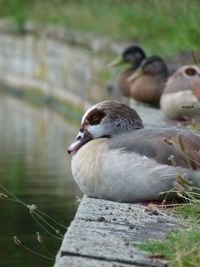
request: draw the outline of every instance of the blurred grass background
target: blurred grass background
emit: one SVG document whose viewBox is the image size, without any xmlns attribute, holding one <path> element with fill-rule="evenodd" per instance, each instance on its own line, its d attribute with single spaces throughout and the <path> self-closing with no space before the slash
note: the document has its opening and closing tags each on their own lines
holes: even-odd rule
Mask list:
<svg viewBox="0 0 200 267">
<path fill-rule="evenodd" d="M 200 46 L 200 15 L 199 17 L 200 4 L 200 0 L 180 0 L 182 1 L 167 0 L 163 1 L 159 0 L 138 0 L 134 1 L 128 0 L 103 0 L 99 1 L 89 0 L 45 0 L 41 1 L 37 0 L 31 0 L 27 1 L 21 0 L 0 0 L 0 18 L 4 18 L 11 17 L 18 25 L 20 29 L 28 19 L 29 20 L 40 22 L 44 24 L 51 24 L 58 25 L 85 32 L 91 32 L 98 36 L 107 37 L 115 41 L 122 42 L 136 42 L 143 46 L 149 53 L 158 53 L 165 57 L 172 56 L 184 51 L 198 50 Z"/>
</svg>

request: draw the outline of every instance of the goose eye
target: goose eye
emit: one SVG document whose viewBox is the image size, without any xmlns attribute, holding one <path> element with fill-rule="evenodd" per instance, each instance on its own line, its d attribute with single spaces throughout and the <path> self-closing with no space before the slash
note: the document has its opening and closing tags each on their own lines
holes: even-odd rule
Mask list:
<svg viewBox="0 0 200 267">
<path fill-rule="evenodd" d="M 99 124 L 106 115 L 104 111 L 98 110 L 92 110 L 88 115 L 86 119 L 87 119 L 90 125 L 95 125 Z"/>
<path fill-rule="evenodd" d="M 95 124 L 100 122 L 100 117 L 98 115 L 94 115 L 92 119 L 93 123 L 95 123 Z"/>
<path fill-rule="evenodd" d="M 187 68 L 185 71 L 185 73 L 189 76 L 195 76 L 196 74 L 196 70 L 193 68 Z"/>
</svg>

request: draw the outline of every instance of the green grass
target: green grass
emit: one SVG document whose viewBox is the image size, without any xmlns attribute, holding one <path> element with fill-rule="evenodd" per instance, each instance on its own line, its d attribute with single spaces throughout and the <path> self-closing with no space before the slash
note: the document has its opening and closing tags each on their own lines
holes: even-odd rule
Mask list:
<svg viewBox="0 0 200 267">
<path fill-rule="evenodd" d="M 198 0 L 186 0 L 178 1 L 168 0 L 164 1 L 156 0 L 138 0 L 134 1 L 128 0 L 103 0 L 99 1 L 89 0 L 78 0 L 74 1 L 70 0 L 66 1 L 62 0 L 46 0 L 42 1 L 36 0 L 22 1 L 24 0 L 0 0 L 0 17 L 11 17 L 19 24 L 19 29 L 23 29 L 23 23 L 28 19 L 38 21 L 47 24 L 54 24 L 64 26 L 81 31 L 94 33 L 95 35 L 108 37 L 116 41 L 122 41 L 137 42 L 143 46 L 149 53 L 158 53 L 163 56 L 171 56 L 183 51 L 198 50 L 200 43 L 200 15 L 199 17 L 200 3 Z"/>
<path fill-rule="evenodd" d="M 188 129 L 198 131 L 200 132 L 200 123 L 198 122 L 199 123 L 194 123 L 187 126 Z"/>
<path fill-rule="evenodd" d="M 178 230 L 169 234 L 165 242 L 146 242 L 137 246 L 139 249 L 147 251 L 151 253 L 152 257 L 170 260 L 169 266 L 174 267 L 180 267 L 178 266 L 185 267 L 198 267 L 200 262 L 200 225 L 195 225 L 190 228 L 190 230 L 185 229 L 183 230 Z"/>
<path fill-rule="evenodd" d="M 184 185 L 188 189 L 183 193 L 178 193 L 182 195 L 185 202 L 187 203 L 174 205 L 170 210 L 174 215 L 177 215 L 181 218 L 183 229 L 178 229 L 174 231 L 169 232 L 164 242 L 160 241 L 146 241 L 142 243 L 137 245 L 138 249 L 146 251 L 150 253 L 150 257 L 169 261 L 169 266 L 174 267 L 198 267 L 200 260 L 200 189 L 197 188 L 193 189 L 188 186 Z"/>
<path fill-rule="evenodd" d="M 180 267 L 178 266 L 185 267 L 198 267 L 200 260 L 200 226 L 199 222 L 200 216 L 200 199 L 198 202 L 180 206 L 172 209 L 173 212 L 183 218 L 182 221 L 188 227 L 184 227 L 181 231 L 180 229 L 169 233 L 164 242 L 158 241 L 147 241 L 143 243 L 137 245 L 137 249 L 143 250 L 149 252 L 152 258 L 169 260 L 169 266 L 174 267 Z"/>
</svg>

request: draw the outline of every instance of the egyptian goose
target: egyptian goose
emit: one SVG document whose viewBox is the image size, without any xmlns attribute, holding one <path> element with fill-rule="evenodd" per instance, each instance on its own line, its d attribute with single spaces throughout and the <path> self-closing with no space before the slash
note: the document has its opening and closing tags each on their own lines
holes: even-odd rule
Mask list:
<svg viewBox="0 0 200 267">
<path fill-rule="evenodd" d="M 130 97 L 130 87 L 131 83 L 127 81 L 127 79 L 139 66 L 142 61 L 146 56 L 144 51 L 143 50 L 143 49 L 136 45 L 133 45 L 128 47 L 123 51 L 122 55 L 109 64 L 108 65 L 109 67 L 113 67 L 118 65 L 126 63 L 132 65 L 129 67 L 119 74 L 119 75 L 116 82 L 117 88 L 121 94 L 127 97 Z"/>
<path fill-rule="evenodd" d="M 181 108 L 183 105 L 200 103 L 200 70 L 197 66 L 191 65 L 187 65 L 179 68 L 169 79 L 164 89 L 160 102 L 160 106 L 164 113 L 168 118 L 175 119 L 183 119 L 200 118 L 200 108 Z"/>
<path fill-rule="evenodd" d="M 200 134 L 187 130 L 172 128 L 144 129 L 143 124 L 141 119 L 135 110 L 121 103 L 113 101 L 103 101 L 91 107 L 83 116 L 80 130 L 75 140 L 68 148 L 68 152 L 73 154 L 71 165 L 73 177 L 83 192 L 89 196 L 99 198 L 125 202 L 133 202 L 153 200 L 157 200 L 159 192 L 172 189 L 178 172 L 184 177 L 190 178 L 195 185 L 200 179 Z M 189 167 L 186 159 L 178 145 L 177 135 L 180 134 L 192 166 L 194 170 L 193 172 Z M 170 155 L 174 155 L 177 166 L 176 169 L 169 159 Z"/>
<path fill-rule="evenodd" d="M 166 82 L 168 77 L 168 70 L 167 66 L 163 60 L 163 59 L 157 56 L 152 56 L 144 59 L 137 70 L 128 78 L 128 81 L 131 82 L 130 91 L 130 96 L 134 98 L 134 99 L 138 101 L 143 102 L 150 104 L 154 106 L 159 106 L 160 98 L 164 88 Z"/>
</svg>

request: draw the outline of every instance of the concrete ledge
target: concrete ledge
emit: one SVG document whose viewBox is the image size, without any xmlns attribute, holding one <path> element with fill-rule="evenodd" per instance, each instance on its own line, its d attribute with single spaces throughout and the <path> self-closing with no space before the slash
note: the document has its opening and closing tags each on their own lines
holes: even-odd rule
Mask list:
<svg viewBox="0 0 200 267">
<path fill-rule="evenodd" d="M 64 237 L 61 247 L 57 255 L 54 267 L 69 266 L 117 266 L 166 266 L 166 262 L 159 260 L 154 260 L 149 258 L 147 253 L 138 250 L 134 245 L 145 240 L 164 240 L 169 231 L 181 226 L 180 220 L 163 211 L 153 212 L 143 205 L 139 204 L 133 204 L 121 203 L 91 198 L 84 196 L 80 204 L 76 215 Z"/>
</svg>

